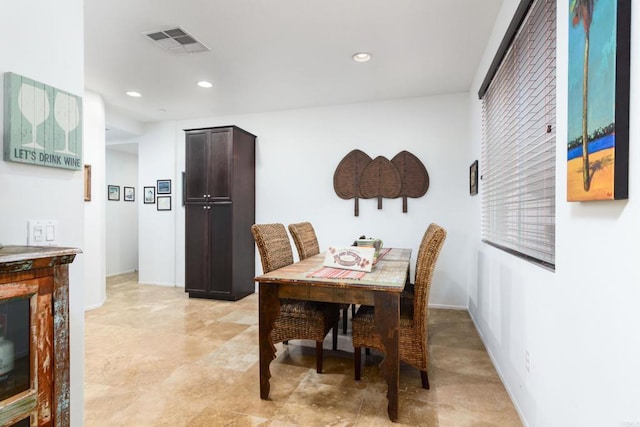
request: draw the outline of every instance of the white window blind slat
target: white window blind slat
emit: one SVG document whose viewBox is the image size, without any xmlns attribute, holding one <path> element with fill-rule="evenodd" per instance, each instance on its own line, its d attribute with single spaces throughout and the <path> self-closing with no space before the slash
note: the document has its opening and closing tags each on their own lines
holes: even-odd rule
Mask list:
<svg viewBox="0 0 640 427">
<path fill-rule="evenodd" d="M 482 238 L 486 242 L 551 268 L 555 268 L 555 109 L 556 2 L 552 0 L 535 0 L 521 24 L 491 82 L 482 96 L 483 104 L 483 135 L 481 159 L 482 191 Z"/>
</svg>

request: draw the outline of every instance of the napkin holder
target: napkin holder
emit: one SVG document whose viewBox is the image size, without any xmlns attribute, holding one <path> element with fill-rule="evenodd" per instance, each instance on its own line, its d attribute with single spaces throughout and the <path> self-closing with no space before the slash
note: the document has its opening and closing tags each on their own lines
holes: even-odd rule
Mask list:
<svg viewBox="0 0 640 427">
<path fill-rule="evenodd" d="M 373 246 L 367 247 L 355 246 L 340 247 L 330 246 L 327 251 L 323 265 L 329 267 L 367 272 L 371 272 L 372 267 L 374 262 L 375 250 Z"/>
<path fill-rule="evenodd" d="M 376 259 L 378 255 L 383 243 L 381 239 L 365 238 L 360 238 L 355 241 L 355 246 L 360 247 L 373 247 L 375 250 L 375 257 Z"/>
</svg>

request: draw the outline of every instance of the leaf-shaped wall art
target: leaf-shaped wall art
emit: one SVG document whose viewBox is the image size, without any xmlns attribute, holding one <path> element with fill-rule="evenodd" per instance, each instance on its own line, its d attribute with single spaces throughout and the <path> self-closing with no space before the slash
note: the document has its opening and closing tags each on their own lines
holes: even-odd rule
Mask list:
<svg viewBox="0 0 640 427">
<path fill-rule="evenodd" d="M 423 163 L 413 154 L 407 151 L 401 151 L 390 161 L 400 173 L 402 184 L 402 189 L 399 196 L 403 197 L 403 212 L 407 213 L 407 197 L 416 198 L 422 197 L 427 191 L 429 187 L 429 175 Z"/>
<path fill-rule="evenodd" d="M 349 199 L 354 198 L 354 215 L 359 217 L 359 204 L 358 199 L 360 196 L 360 182 L 361 176 L 367 165 L 371 162 L 371 158 L 365 153 L 360 150 L 356 149 L 349 153 L 341 160 L 334 173 L 334 189 L 337 195 L 343 199 Z"/>
<path fill-rule="evenodd" d="M 376 197 L 378 200 L 378 209 L 382 209 L 382 197 L 395 198 L 399 196 L 402 188 L 402 182 L 400 174 L 395 166 L 386 158 L 382 156 L 378 156 L 366 166 L 361 176 L 360 189 L 360 195 L 364 198 L 372 198 Z"/>
</svg>

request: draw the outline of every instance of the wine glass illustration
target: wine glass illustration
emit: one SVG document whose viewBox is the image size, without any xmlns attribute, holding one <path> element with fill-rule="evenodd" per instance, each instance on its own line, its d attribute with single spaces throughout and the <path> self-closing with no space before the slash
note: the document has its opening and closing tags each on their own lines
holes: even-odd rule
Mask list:
<svg viewBox="0 0 640 427">
<path fill-rule="evenodd" d="M 38 88 L 29 84 L 23 83 L 20 88 L 18 96 L 18 104 L 21 112 L 25 118 L 32 126 L 32 132 L 33 142 L 22 145 L 25 147 L 44 149 L 43 145 L 38 143 L 37 138 L 37 127 L 49 117 L 50 111 L 49 101 L 47 93 L 44 89 Z"/>
<path fill-rule="evenodd" d="M 78 125 L 80 120 L 78 104 L 76 98 L 68 94 L 58 92 L 56 95 L 54 105 L 54 117 L 59 125 L 65 133 L 65 147 L 63 151 L 57 150 L 55 151 L 67 154 L 76 154 L 69 150 L 69 132 L 75 129 Z"/>
</svg>

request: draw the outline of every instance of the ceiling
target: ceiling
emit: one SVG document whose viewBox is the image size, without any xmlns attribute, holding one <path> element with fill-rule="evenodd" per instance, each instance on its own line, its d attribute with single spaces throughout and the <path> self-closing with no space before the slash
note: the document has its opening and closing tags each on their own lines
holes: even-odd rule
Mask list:
<svg viewBox="0 0 640 427">
<path fill-rule="evenodd" d="M 158 0 L 85 0 L 85 84 L 88 89 L 102 95 L 107 106 L 141 122 L 260 112 L 375 101 L 476 90 L 470 86 L 502 2 L 497 0 Z M 143 33 L 180 26 L 209 48 L 209 52 L 177 55 L 164 51 L 147 38 Z M 352 60 L 352 54 L 363 51 L 373 55 L 371 62 L 359 63 Z M 213 88 L 203 89 L 195 84 L 202 79 L 213 83 Z M 142 98 L 131 98 L 124 93 L 131 90 L 141 92 Z"/>
</svg>

